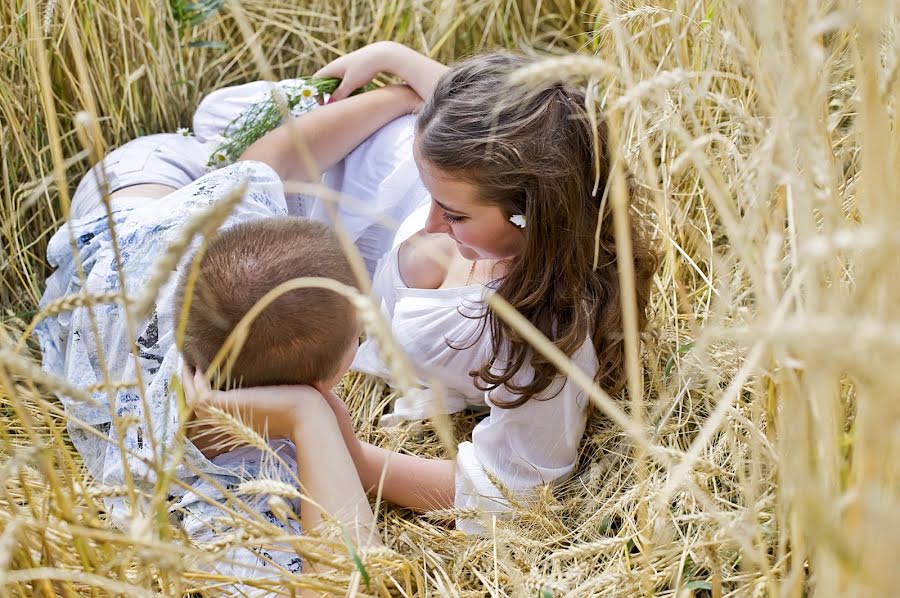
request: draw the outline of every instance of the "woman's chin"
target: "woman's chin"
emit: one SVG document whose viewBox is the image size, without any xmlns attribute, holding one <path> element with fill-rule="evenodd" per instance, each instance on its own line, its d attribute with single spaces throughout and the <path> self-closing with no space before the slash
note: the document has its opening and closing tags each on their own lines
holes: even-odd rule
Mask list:
<svg viewBox="0 0 900 598">
<path fill-rule="evenodd" d="M 460 254 L 464 259 L 471 260 L 475 260 L 482 259 L 482 256 L 479 255 L 477 251 L 456 241 L 458 250 Z"/>
</svg>

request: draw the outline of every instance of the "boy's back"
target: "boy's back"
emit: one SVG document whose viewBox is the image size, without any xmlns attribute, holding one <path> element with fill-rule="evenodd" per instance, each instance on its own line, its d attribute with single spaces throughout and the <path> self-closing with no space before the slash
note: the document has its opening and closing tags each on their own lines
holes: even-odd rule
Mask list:
<svg viewBox="0 0 900 598">
<path fill-rule="evenodd" d="M 170 382 L 180 374 L 182 359 L 175 345 L 175 292 L 180 276 L 194 250 L 185 250 L 159 294 L 149 316 L 135 323 L 130 331 L 123 305 L 112 301 L 62 312 L 41 322 L 36 332 L 42 346 L 44 368 L 82 389 L 110 382 L 118 386 L 113 392 L 95 391 L 92 405 L 61 396 L 67 412 L 70 437 L 96 481 L 105 486 L 120 486 L 126 483 L 125 467 L 129 469 L 138 487 L 150 491 L 157 477 L 143 461 L 147 459 L 174 470 L 175 477 L 195 485 L 201 473 L 230 487 L 241 477 L 257 475 L 260 463 L 243 460 L 243 471 L 229 471 L 206 459 L 192 443 L 181 441 L 182 420 Z M 105 216 L 85 219 L 61 228 L 48 245 L 49 262 L 58 268 L 49 280 L 41 305 L 72 294 L 108 295 L 120 292 L 122 279 L 132 300 L 154 290 L 145 286 L 170 244 L 182 234 L 184 225 L 199 211 L 228 196 L 240 183 L 246 183 L 247 191 L 222 228 L 286 216 L 281 182 L 272 170 L 260 163 L 242 162 L 209 174 L 165 197 L 114 212 L 116 248 Z M 125 525 L 131 516 L 123 499 L 108 499 L 107 507 L 115 522 Z M 179 510 L 201 501 L 197 495 L 174 485 L 170 491 Z M 113 412 L 120 421 L 132 421 L 121 438 L 126 454 L 120 453 L 112 420 Z M 75 238 L 85 282 L 83 287 L 69 240 Z M 217 491 L 211 486 L 204 491 L 215 498 Z M 93 426 L 100 434 L 88 432 L 83 424 Z M 146 391 L 141 397 L 137 380 L 141 381 Z M 283 471 L 289 482 L 293 474 Z"/>
</svg>

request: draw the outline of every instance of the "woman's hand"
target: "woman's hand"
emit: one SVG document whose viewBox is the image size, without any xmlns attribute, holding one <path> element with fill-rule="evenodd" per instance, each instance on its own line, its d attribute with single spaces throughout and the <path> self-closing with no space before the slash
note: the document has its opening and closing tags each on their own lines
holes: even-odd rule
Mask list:
<svg viewBox="0 0 900 598">
<path fill-rule="evenodd" d="M 384 41 L 371 44 L 334 60 L 314 74 L 315 77 L 337 77 L 343 80 L 331 96 L 330 101 L 337 101 L 345 98 L 356 89 L 372 81 L 375 76 L 381 72 L 388 72 L 401 78 L 423 99 L 430 96 L 438 79 L 446 72 L 447 67 L 401 44 L 394 42 Z"/>
<path fill-rule="evenodd" d="M 382 71 L 395 72 L 395 66 L 408 48 L 397 43 L 384 41 L 371 44 L 334 60 L 315 73 L 313 77 L 336 77 L 342 79 L 341 83 L 331 95 L 330 101 L 336 101 L 346 98 L 355 90 L 370 82 Z"/>
<path fill-rule="evenodd" d="M 182 378 L 187 402 L 197 420 L 201 420 L 210 414 L 210 406 L 240 417 L 241 421 L 263 437 L 272 438 L 290 438 L 305 424 L 312 420 L 320 421 L 322 417 L 335 418 L 331 408 L 320 393 L 311 386 L 277 386 L 242 388 L 226 391 L 212 390 L 201 371 L 193 372 L 185 365 Z M 187 435 L 192 439 L 223 435 L 225 431 L 219 433 L 201 424 L 189 426 L 195 433 Z M 195 441 L 199 448 L 206 454 L 205 448 Z"/>
</svg>

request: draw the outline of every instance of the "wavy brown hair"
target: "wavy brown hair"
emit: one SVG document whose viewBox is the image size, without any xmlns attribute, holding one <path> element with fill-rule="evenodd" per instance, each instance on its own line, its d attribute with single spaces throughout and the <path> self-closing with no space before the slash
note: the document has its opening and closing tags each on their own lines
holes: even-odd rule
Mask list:
<svg viewBox="0 0 900 598">
<path fill-rule="evenodd" d="M 442 171 L 478 187 L 482 201 L 499 206 L 507 216 L 525 214 L 525 250 L 511 261 L 508 273 L 496 283 L 496 292 L 513 306 L 570 358 L 590 338 L 600 364 L 594 380 L 611 393 L 625 386 L 624 329 L 610 201 L 605 201 L 610 168 L 607 128 L 601 118 L 589 119 L 583 91 L 563 81 L 537 87 L 508 85 L 508 75 L 533 62 L 527 57 L 503 53 L 492 53 L 473 57 L 453 67 L 442 77 L 417 119 L 417 142 L 421 157 Z M 549 388 L 558 370 L 502 320 L 486 308 L 481 333 L 490 326 L 492 345 L 489 360 L 471 374 L 481 390 L 492 390 L 502 385 L 521 398 L 497 406 L 515 408 Z M 633 186 L 629 181 L 631 233 L 639 325 L 644 327 L 652 277 L 658 261 L 645 221 L 638 214 Z M 522 384 L 512 383 L 513 376 L 527 363 L 533 368 L 534 378 Z"/>
</svg>

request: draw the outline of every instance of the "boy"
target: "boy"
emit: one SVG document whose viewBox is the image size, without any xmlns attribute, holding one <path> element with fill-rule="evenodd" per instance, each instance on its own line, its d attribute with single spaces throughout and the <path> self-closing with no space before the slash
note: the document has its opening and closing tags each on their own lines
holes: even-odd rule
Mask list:
<svg viewBox="0 0 900 598">
<path fill-rule="evenodd" d="M 242 481 L 268 477 L 296 487 L 297 470 L 290 432 L 280 439 L 270 434 L 271 453 L 244 447 L 207 458 L 200 450 L 210 438 L 202 435 L 196 444 L 183 441 L 185 418 L 170 383 L 181 370 L 181 357 L 174 343 L 191 259 L 187 251 L 170 280 L 162 287 L 150 316 L 132 327 L 120 303 L 78 307 L 45 320 L 38 330 L 46 369 L 83 389 L 111 380 L 119 388 L 92 392 L 93 404 L 62 397 L 69 417 L 69 435 L 97 483 L 106 487 L 125 486 L 130 478 L 139 494 L 153 495 L 161 472 L 167 470 L 188 486 L 172 485 L 166 490 L 170 514 L 196 543 L 218 540 L 234 524 L 220 507 L 229 492 L 235 495 Z M 60 267 L 50 279 L 42 304 L 84 290 L 93 294 L 116 292 L 123 283 L 131 299 L 141 296 L 158 260 L 195 212 L 227 197 L 243 180 L 248 190 L 203 256 L 185 325 L 184 356 L 186 364 L 205 368 L 233 327 L 263 294 L 285 281 L 304 276 L 323 276 L 354 286 L 351 269 L 332 231 L 320 223 L 287 216 L 280 181 L 273 171 L 262 163 L 240 162 L 157 198 L 151 194 L 166 192 L 158 176 L 147 176 L 148 184 L 131 186 L 126 194 L 111 194 L 118 252 L 100 207 L 85 206 L 92 180 L 89 176 L 74 195 L 72 212 L 84 215 L 71 228 L 85 276 L 83 288 L 69 244 L 70 232 L 65 227 L 49 242 L 49 258 Z M 359 332 L 352 306 L 343 297 L 321 289 L 302 289 L 283 294 L 256 318 L 232 371 L 233 380 L 247 385 L 322 382 L 332 385 L 354 353 Z M 270 550 L 256 554 L 236 548 L 226 559 L 235 562 L 220 573 L 255 578 L 264 563 L 298 573 L 301 561 L 293 551 Z M 173 137 L 138 140 L 111 154 L 112 179 L 125 180 L 127 172 L 116 169 L 116 163 L 153 165 L 158 148 L 168 155 L 187 144 Z M 152 520 L 150 500 L 134 506 L 124 497 L 107 498 L 105 507 L 116 525 L 132 529 L 135 521 Z M 277 521 L 268 507 L 269 496 L 242 496 L 240 515 L 247 520 L 258 519 L 285 528 L 282 533 L 300 533 L 297 520 Z M 316 398 L 293 397 L 313 418 Z M 306 454 L 322 462 L 325 456 L 315 447 Z M 319 417 L 318 434 L 329 425 Z M 202 434 L 202 428 L 187 428 L 193 434 Z"/>
<path fill-rule="evenodd" d="M 289 217 L 282 180 L 304 180 L 305 171 L 284 128 L 254 145 L 237 164 L 204 175 L 206 156 L 199 139 L 175 134 L 143 137 L 113 152 L 83 180 L 73 196 L 70 221 L 49 241 L 48 261 L 58 268 L 49 279 L 41 307 L 73 294 L 106 295 L 106 303 L 82 305 L 48 316 L 35 330 L 43 349 L 44 368 L 82 389 L 94 388 L 91 403 L 61 396 L 69 418 L 70 437 L 96 481 L 105 488 L 131 486 L 137 490 L 138 504 L 121 495 L 105 499 L 107 513 L 119 527 L 150 530 L 155 519 L 147 496 L 157 495 L 161 472 L 180 482 L 166 487 L 166 508 L 195 541 L 218 540 L 236 517 L 279 526 L 287 533 L 300 533 L 296 518 L 286 521 L 271 514 L 268 495 L 245 496 L 241 510 L 225 515 L 226 495 L 240 490 L 240 482 L 265 476 L 296 486 L 298 472 L 306 490 L 324 510 L 344 514 L 338 518 L 359 538 L 372 524 L 372 514 L 327 401 L 316 391 L 286 398 L 276 417 L 270 405 L 239 405 L 243 412 L 251 411 L 254 427 L 268 427 L 271 451 L 244 448 L 208 457 L 192 442 L 184 442 L 185 415 L 170 384 L 182 371 L 182 356 L 174 342 L 184 297 L 192 297 L 183 342 L 188 365 L 205 368 L 232 327 L 258 299 L 284 281 L 303 276 L 323 276 L 353 285 L 349 267 L 333 235 L 319 224 Z M 242 384 L 333 383 L 344 373 L 354 351 L 359 328 L 348 302 L 332 292 L 306 288 L 280 297 L 258 317 L 231 373 L 233 382 Z M 347 118 L 348 107 L 336 105 L 317 110 L 297 120 L 297 132 L 320 161 L 316 166 L 325 170 L 383 125 L 413 108 L 418 99 L 413 92 L 396 87 L 362 94 L 356 101 L 369 110 L 363 123 Z M 184 225 L 202 209 L 214 210 L 242 184 L 246 189 L 201 260 L 200 277 L 191 296 L 184 293 L 192 249 L 183 252 L 159 291 L 149 317 L 137 322 L 114 298 L 123 288 L 131 301 L 157 289 L 146 289 L 160 260 L 184 232 Z M 257 577 L 262 566 L 298 572 L 301 561 L 293 551 L 240 551 L 227 559 L 236 562 L 225 574 Z M 301 510 L 303 526 L 314 527 L 320 514 L 316 506 Z M 289 439 L 302 442 L 298 469 Z M 341 125 L 354 132 L 337 138 L 328 134 Z M 109 216 L 102 200 L 104 187 L 110 196 Z M 264 464 L 263 453 L 281 456 Z"/>
</svg>

